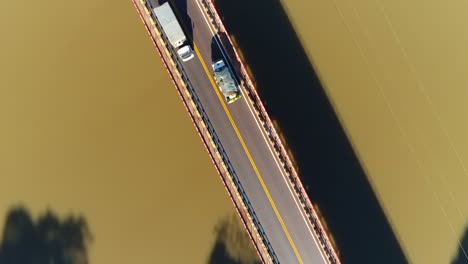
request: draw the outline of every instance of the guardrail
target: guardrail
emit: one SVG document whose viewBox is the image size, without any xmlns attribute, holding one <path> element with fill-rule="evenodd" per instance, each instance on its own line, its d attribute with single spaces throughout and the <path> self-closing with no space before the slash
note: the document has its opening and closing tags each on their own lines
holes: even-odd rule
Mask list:
<svg viewBox="0 0 468 264">
<path fill-rule="evenodd" d="M 248 95 L 250 102 L 253 106 L 258 117 L 272 145 L 281 164 L 288 176 L 289 181 L 307 216 L 321 245 L 322 249 L 330 263 L 337 264 L 341 263 L 333 246 L 307 193 L 304 188 L 296 170 L 290 159 L 282 141 L 269 117 L 267 112 L 246 69 L 242 60 L 237 52 L 235 47 L 212 1 L 213 0 L 196 0 L 201 4 L 211 23 L 212 28 L 216 31 L 218 39 L 226 51 L 227 47 L 231 47 L 240 66 L 240 70 L 241 84 Z"/>
<path fill-rule="evenodd" d="M 209 154 L 234 205 L 251 240 L 252 240 L 256 250 L 263 263 L 279 263 L 276 255 L 259 221 L 235 171 L 232 166 L 226 153 L 200 101 L 175 52 L 166 36 L 162 33 L 162 29 L 156 17 L 153 12 L 151 3 L 146 0 L 140 0 L 140 3 L 145 5 L 148 14 L 154 22 L 153 25 L 159 33 L 160 42 L 166 50 L 166 54 L 170 59 L 171 64 L 168 64 L 162 51 L 156 42 L 146 22 L 141 13 L 135 0 L 132 0 L 143 22 L 147 28 L 148 33 L 152 39 L 181 98 Z M 188 98 L 184 97 L 183 89 L 176 80 L 178 76 L 183 84 Z M 203 135 L 203 129 L 210 136 L 207 140 Z M 172 70 L 176 71 L 177 77 L 173 74 Z M 189 99 L 193 108 L 190 108 Z M 196 110 L 195 115 L 192 110 Z M 230 186 L 235 188 L 231 190 Z M 212 145 L 213 149 L 208 146 Z M 240 199 L 238 202 L 236 198 Z"/>
</svg>

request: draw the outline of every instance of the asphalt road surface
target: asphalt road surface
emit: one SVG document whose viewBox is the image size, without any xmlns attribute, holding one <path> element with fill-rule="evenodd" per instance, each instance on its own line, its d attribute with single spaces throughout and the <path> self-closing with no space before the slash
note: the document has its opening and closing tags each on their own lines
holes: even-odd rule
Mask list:
<svg viewBox="0 0 468 264">
<path fill-rule="evenodd" d="M 195 58 L 182 64 L 221 142 L 265 232 L 280 262 L 289 264 L 298 263 L 327 263 L 312 232 L 312 228 L 306 220 L 304 212 L 300 209 L 300 205 L 293 193 L 282 168 L 272 151 L 273 149 L 260 126 L 251 106 L 245 97 L 231 104 L 227 105 L 221 97 L 213 81 L 211 63 L 224 56 L 219 47 L 207 21 L 196 0 L 175 0 L 171 3 L 188 34 L 192 39 L 196 53 Z M 149 0 L 154 7 L 165 2 L 160 0 Z"/>
</svg>

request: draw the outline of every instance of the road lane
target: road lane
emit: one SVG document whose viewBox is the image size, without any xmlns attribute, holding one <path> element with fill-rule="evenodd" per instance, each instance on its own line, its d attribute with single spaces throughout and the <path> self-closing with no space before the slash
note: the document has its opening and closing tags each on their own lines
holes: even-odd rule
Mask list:
<svg viewBox="0 0 468 264">
<path fill-rule="evenodd" d="M 247 100 L 243 99 L 229 106 L 227 112 L 223 107 L 223 103 L 218 97 L 210 80 L 211 70 L 211 63 L 215 56 L 220 56 L 221 52 L 213 39 L 213 35 L 203 15 L 195 1 L 176 0 L 176 7 L 184 21 L 186 26 L 191 26 L 188 31 L 192 36 L 198 52 L 203 62 L 197 57 L 190 61 L 182 64 L 213 126 L 225 149 L 235 171 L 239 178 L 266 233 L 271 244 L 281 263 L 326 263 L 310 230 L 311 229 L 287 183 L 275 157 L 271 151 L 270 146 L 249 107 Z M 207 64 L 208 74 L 204 71 L 202 63 Z M 158 4 L 160 0 L 151 0 L 154 7 Z M 185 9 L 187 13 L 180 12 Z M 230 115 L 233 122 L 228 119 Z M 269 200 L 267 193 L 271 196 Z"/>
<path fill-rule="evenodd" d="M 256 164 L 251 155 L 246 145 L 244 140 L 237 127 L 233 119 L 221 94 L 218 90 L 214 80 L 210 75 L 211 74 L 201 56 L 195 44 L 195 49 L 199 58 L 200 59 L 206 73 L 209 78 L 213 88 L 218 97 L 219 101 L 223 107 L 223 109 L 226 113 L 231 124 L 232 125 L 237 137 L 239 140 L 247 158 L 250 163 L 261 186 L 274 212 L 277 219 L 287 238 L 289 243 L 293 250 L 299 262 L 299 263 L 303 263 L 302 259 L 292 238 L 278 210 L 276 205 L 271 196 L 270 192 L 266 186 L 262 176 L 261 176 Z"/>
<path fill-rule="evenodd" d="M 188 77 L 191 81 L 204 108 L 225 150 L 236 173 L 240 179 L 249 199 L 255 201 L 252 205 L 264 229 L 271 229 L 268 233 L 268 238 L 273 237 L 276 243 L 282 247 L 275 247 L 276 254 L 280 256 L 281 263 L 299 263 L 279 222 L 263 189 L 247 156 L 244 151 L 240 142 L 216 94 L 212 85 L 206 75 L 200 74 L 200 69 L 204 69 L 201 63 L 197 58 L 187 62 L 184 66 Z"/>
</svg>

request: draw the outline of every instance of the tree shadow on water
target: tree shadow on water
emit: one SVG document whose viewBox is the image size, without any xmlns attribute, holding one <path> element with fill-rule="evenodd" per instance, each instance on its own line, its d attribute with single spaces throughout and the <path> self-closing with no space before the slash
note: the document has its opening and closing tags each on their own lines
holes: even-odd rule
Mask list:
<svg viewBox="0 0 468 264">
<path fill-rule="evenodd" d="M 457 254 L 451 263 L 452 264 L 468 264 L 468 227 L 467 229 L 466 227 L 465 232 L 458 245 L 458 252 Z"/>
<path fill-rule="evenodd" d="M 68 216 L 62 220 L 49 210 L 39 216 L 36 220 L 32 218 L 30 213 L 23 207 L 14 207 L 7 214 L 3 232 L 3 236 L 0 242 L 0 264 L 47 264 L 51 263 L 58 264 L 88 264 L 87 247 L 92 238 L 86 222 L 84 218 L 80 216 Z"/>
<path fill-rule="evenodd" d="M 249 237 L 240 220 L 236 214 L 232 214 L 220 220 L 220 221 L 215 228 L 216 239 L 207 264 L 260 264 L 260 261 Z"/>
</svg>

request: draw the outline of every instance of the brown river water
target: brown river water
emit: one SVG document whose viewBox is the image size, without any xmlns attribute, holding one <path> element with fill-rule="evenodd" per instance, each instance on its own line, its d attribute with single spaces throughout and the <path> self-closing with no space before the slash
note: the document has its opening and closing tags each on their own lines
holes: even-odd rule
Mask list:
<svg viewBox="0 0 468 264">
<path fill-rule="evenodd" d="M 217 1 L 221 13 L 250 65 L 268 109 L 281 128 L 293 152 L 310 195 L 324 216 L 345 263 L 451 263 L 455 258 L 467 249 L 468 191 L 468 127 L 466 119 L 468 112 L 468 50 L 468 1 L 462 1 L 310 0 Z M 117 2 L 112 6 L 103 1 L 68 2 L 54 0 L 45 2 L 3 1 L 0 6 L 0 214 L 4 216 L 12 205 L 24 204 L 34 216 L 50 207 L 57 215 L 80 214 L 86 218 L 94 238 L 89 250 L 91 263 L 165 263 L 207 263 L 216 240 L 215 227 L 233 212 L 232 205 L 180 100 L 130 1 Z"/>
<path fill-rule="evenodd" d="M 49 208 L 61 217 L 71 213 L 85 217 L 94 238 L 88 249 L 90 263 L 207 263 L 216 241 L 215 226 L 234 213 L 233 207 L 174 87 L 135 10 L 131 1 L 116 1 L 111 7 L 107 1 L 84 1 L 72 2 L 52 0 L 38 2 L 4 1 L 0 3 L 0 162 L 0 230 L 4 224 L 4 216 L 12 206 L 22 204 L 35 216 Z"/>
</svg>

